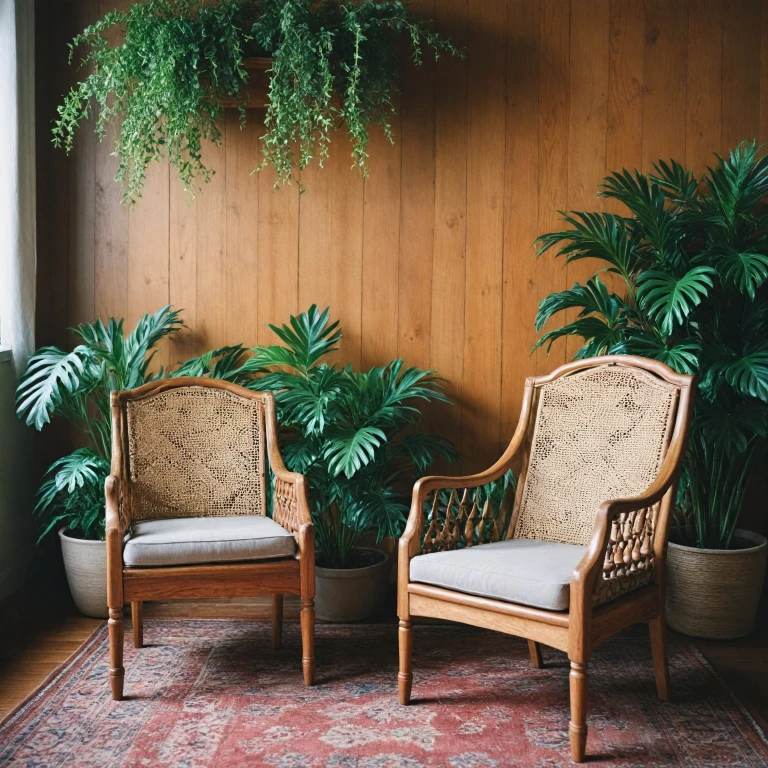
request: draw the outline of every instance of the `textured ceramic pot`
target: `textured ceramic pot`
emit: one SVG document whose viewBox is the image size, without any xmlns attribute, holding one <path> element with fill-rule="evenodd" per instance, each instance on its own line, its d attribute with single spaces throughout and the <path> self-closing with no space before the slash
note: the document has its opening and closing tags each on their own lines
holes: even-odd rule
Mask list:
<svg viewBox="0 0 768 768">
<path fill-rule="evenodd" d="M 390 568 L 390 557 L 380 550 L 369 548 L 360 548 L 380 556 L 381 560 L 373 565 L 361 568 L 341 569 L 333 569 L 316 566 L 316 586 L 315 609 L 317 619 L 332 622 L 346 622 L 357 621 L 370 617 L 380 610 L 386 597 Z"/>
<path fill-rule="evenodd" d="M 107 591 L 107 557 L 106 542 L 69 537 L 63 527 L 59 532 L 66 575 L 71 594 L 78 610 L 85 615 L 96 618 L 108 618 Z"/>
<path fill-rule="evenodd" d="M 666 613 L 669 627 L 690 636 L 711 639 L 731 639 L 744 636 L 752 629 L 763 585 L 768 557 L 768 541 L 761 535 L 737 528 L 733 536 L 743 547 L 727 550 L 701 549 L 670 543 L 667 556 Z"/>
</svg>

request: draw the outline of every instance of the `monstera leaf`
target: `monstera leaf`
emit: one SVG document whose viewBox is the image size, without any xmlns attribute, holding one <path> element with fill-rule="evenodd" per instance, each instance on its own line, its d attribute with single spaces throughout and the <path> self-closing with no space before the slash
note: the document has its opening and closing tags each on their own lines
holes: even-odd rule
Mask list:
<svg viewBox="0 0 768 768">
<path fill-rule="evenodd" d="M 641 274 L 637 279 L 638 299 L 650 316 L 660 323 L 661 331 L 670 335 L 676 326 L 683 323 L 695 307 L 699 305 L 713 286 L 714 268 L 707 266 L 698 266 L 679 277 L 661 270 L 649 270 Z"/>
</svg>

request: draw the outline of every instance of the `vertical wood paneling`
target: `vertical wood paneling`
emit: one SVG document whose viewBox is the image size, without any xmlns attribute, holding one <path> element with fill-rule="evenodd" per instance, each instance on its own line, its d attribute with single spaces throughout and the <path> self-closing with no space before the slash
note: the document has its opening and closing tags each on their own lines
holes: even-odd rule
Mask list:
<svg viewBox="0 0 768 768">
<path fill-rule="evenodd" d="M 225 147 L 207 146 L 203 153 L 203 161 L 216 171 L 200 193 L 196 208 L 196 320 L 195 331 L 199 342 L 204 349 L 218 348 L 231 341 L 227 336 L 227 312 L 222 312 L 221 308 L 227 306 L 227 281 L 226 276 L 227 248 L 226 183 L 227 175 Z"/>
<path fill-rule="evenodd" d="M 240 130 L 238 111 L 232 110 L 227 113 L 226 170 L 226 293 L 228 310 L 226 314 L 226 343 L 242 343 L 247 346 L 255 345 L 258 334 L 257 310 L 259 271 L 253 268 L 253 264 L 258 263 L 258 226 L 259 182 L 257 174 L 250 172 L 257 161 L 259 149 L 259 124 L 251 121 Z"/>
<path fill-rule="evenodd" d="M 302 182 L 306 191 L 299 197 L 299 250 L 298 273 L 298 307 L 307 308 L 314 303 L 322 310 L 331 303 L 331 272 L 330 267 L 333 255 L 331 204 L 331 177 L 326 168 L 321 168 L 314 160 L 302 173 Z"/>
<path fill-rule="evenodd" d="M 169 224 L 170 220 L 169 199 L 169 166 L 164 164 L 155 164 L 148 170 L 147 181 L 138 206 L 129 212 L 128 223 L 129 250 L 128 255 L 128 290 L 126 317 L 126 330 L 131 330 L 144 313 L 169 304 Z M 167 367 L 170 360 L 170 345 L 164 340 L 158 347 L 158 352 L 153 362 L 153 370 L 157 370 L 160 366 Z"/>
<path fill-rule="evenodd" d="M 724 5 L 722 47 L 723 51 L 722 72 L 723 83 L 722 94 L 722 150 L 726 151 L 742 141 L 756 138 L 759 126 L 759 101 L 756 97 L 760 91 L 760 52 L 761 2 L 757 0 L 731 0 Z"/>
<path fill-rule="evenodd" d="M 85 130 L 78 137 L 72 159 L 68 164 L 69 198 L 80 202 L 78 206 L 67 208 L 69 242 L 67 263 L 68 271 L 67 286 L 68 290 L 67 313 L 67 325 L 72 328 L 83 322 L 91 322 L 95 313 L 95 245 L 94 240 L 95 186 L 97 139 L 93 131 L 95 121 L 92 116 L 84 126 Z M 72 16 L 72 29 L 77 30 L 85 28 L 95 15 L 99 4 L 94 0 L 78 4 Z"/>
<path fill-rule="evenodd" d="M 192 199 L 176 176 L 172 174 L 169 191 L 169 240 L 171 257 L 169 267 L 169 301 L 174 307 L 182 310 L 185 327 L 170 338 L 170 363 L 174 364 L 189 358 L 203 351 L 196 334 L 198 313 L 197 308 L 197 215 L 198 199 Z"/>
<path fill-rule="evenodd" d="M 298 307 L 299 225 L 298 215 L 299 207 L 299 189 L 297 185 L 274 188 L 276 175 L 270 167 L 259 172 L 258 224 L 258 290 L 257 307 L 258 329 L 255 344 L 274 344 L 275 338 L 267 323 L 279 325 L 287 321 L 290 314 L 296 312 Z"/>
<path fill-rule="evenodd" d="M 49 147 L 49 125 L 71 72 L 65 68 L 67 38 L 113 5 L 102 0 L 38 0 L 38 335 L 40 343 L 66 343 L 66 326 L 100 316 L 126 317 L 128 323 L 169 301 L 183 310 L 188 329 L 177 335 L 159 362 L 176 362 L 218 345 L 240 341 L 249 345 L 274 341 L 265 323 L 282 323 L 314 301 L 342 320 L 344 339 L 335 361 L 368 367 L 402 355 L 407 363 L 433 367 L 445 378 L 456 406 L 432 409 L 431 425 L 460 444 L 467 471 L 493 461 L 515 427 L 524 377 L 551 370 L 576 348 L 559 342 L 550 354 L 529 354 L 536 337 L 532 322 L 540 299 L 590 274 L 587 262 L 565 268 L 549 254 L 535 260 L 532 242 L 538 234 L 560 227 L 559 209 L 601 209 L 595 187 L 606 171 L 648 168 L 654 159 L 674 157 L 696 168 L 744 138 L 768 139 L 768 3 L 764 0 L 589 0 L 419 0 L 414 9 L 467 49 L 467 60 L 442 59 L 416 71 L 405 61 L 403 91 L 394 123 L 395 147 L 372 125 L 369 179 L 351 173 L 348 137 L 343 131 L 334 136 L 325 169 L 312 166 L 302 174 L 305 196 L 294 185 L 273 191 L 274 173 L 249 174 L 258 163 L 264 111 L 252 110 L 244 132 L 234 111 L 225 117 L 223 147 L 206 147 L 205 156 L 217 173 L 192 202 L 167 166 L 152 167 L 144 196 L 133 213 L 119 203 L 111 134 L 101 143 L 83 130 L 71 159 Z"/>
<path fill-rule="evenodd" d="M 567 209 L 568 168 L 570 3 L 559 0 L 541 0 L 540 13 L 539 112 L 539 167 L 537 232 L 542 233 L 562 228 L 559 211 Z M 550 254 L 537 260 L 533 279 L 541 298 L 552 292 L 566 288 L 566 271 L 562 261 L 555 261 Z M 562 363 L 565 358 L 565 343 L 559 342 L 554 345 L 550 354 L 543 347 L 537 350 L 533 367 L 535 373 L 541 374 Z"/>
<path fill-rule="evenodd" d="M 644 53 L 644 43 L 645 9 L 643 0 L 612 0 L 610 12 L 610 29 L 608 105 L 606 149 L 606 171 L 641 168 L 642 160 Z M 620 206 L 612 201 L 606 201 L 606 210 L 618 214 Z"/>
<path fill-rule="evenodd" d="M 104 318 L 111 316 L 118 318 L 125 317 L 128 311 L 128 260 L 129 244 L 128 207 L 120 204 L 121 190 L 114 181 L 117 163 L 107 149 L 114 146 L 115 126 L 109 126 L 96 155 L 95 172 L 94 228 L 94 309 L 96 316 Z M 76 199 L 73 203 L 75 210 L 80 210 Z"/>
<path fill-rule="evenodd" d="M 398 276 L 400 237 L 400 199 L 401 165 L 400 114 L 393 117 L 392 128 L 396 144 L 391 146 L 381 130 L 372 126 L 370 143 L 371 171 L 364 183 L 363 255 L 362 288 L 362 366 L 380 365 L 397 356 L 398 328 Z"/>
<path fill-rule="evenodd" d="M 435 80 L 435 189 L 431 296 L 430 366 L 446 379 L 447 394 L 455 402 L 462 401 L 464 342 L 466 222 L 467 188 L 467 60 L 443 59 L 437 70 Z M 467 44 L 467 0 L 441 0 L 436 6 L 436 18 L 441 30 L 462 48 Z M 456 407 L 439 405 L 433 409 L 433 420 L 445 435 L 459 445 L 461 440 L 461 409 Z"/>
<path fill-rule="evenodd" d="M 721 92 L 723 33 L 722 0 L 689 0 L 689 36 L 687 70 L 686 164 L 700 173 L 711 161 L 711 153 L 721 146 Z"/>
<path fill-rule="evenodd" d="M 685 157 L 688 29 L 688 0 L 677 0 L 671 3 L 664 0 L 646 0 L 646 15 L 643 120 L 643 171 L 648 172 L 653 162 L 664 159 Z"/>
<path fill-rule="evenodd" d="M 329 300 L 334 318 L 341 320 L 343 335 L 339 351 L 333 358 L 357 367 L 361 366 L 363 292 L 362 287 L 363 253 L 364 182 L 361 174 L 350 172 L 351 161 L 346 136 L 340 131 L 335 135 L 330 157 L 325 171 L 330 187 L 330 210 L 331 242 L 328 266 L 330 295 Z M 301 310 L 307 306 L 302 303 Z"/>
<path fill-rule="evenodd" d="M 469 0 L 469 16 L 474 21 L 468 32 L 468 78 L 473 85 L 468 95 L 467 180 L 466 290 L 464 340 L 464 356 L 462 454 L 469 467 L 487 466 L 497 456 L 500 430 L 502 289 L 504 207 L 506 3 L 496 0 Z"/>
<path fill-rule="evenodd" d="M 128 257 L 129 247 L 128 206 L 120 204 L 121 190 L 114 181 L 118 161 L 111 154 L 116 135 L 116 128 L 114 124 L 108 127 L 96 154 L 94 215 L 95 219 L 94 309 L 97 316 L 107 318 L 111 315 L 123 319 L 128 313 Z M 114 9 L 121 10 L 129 5 L 129 0 L 116 0 L 112 2 L 100 0 L 98 11 L 100 17 Z M 79 201 L 73 200 L 74 209 L 79 211 Z"/>
<path fill-rule="evenodd" d="M 537 265 L 533 243 L 538 233 L 538 195 L 532 192 L 538 188 L 540 161 L 539 116 L 539 42 L 540 30 L 539 1 L 515 0 L 509 4 L 507 31 L 507 82 L 505 184 L 503 291 L 501 426 L 500 443 L 506 443 L 510 439 L 518 420 L 522 397 L 523 382 L 532 372 L 534 360 L 530 353 L 537 337 L 532 319 L 542 296 L 536 281 Z"/>
<path fill-rule="evenodd" d="M 433 77 L 434 73 L 434 57 L 427 52 L 421 67 L 416 68 L 410 63 L 406 66 L 401 106 L 402 115 L 401 130 L 402 155 L 399 264 L 398 269 L 398 356 L 422 367 L 428 367 L 430 357 L 431 303 L 421 298 L 431 294 L 433 247 L 434 241 L 435 175 L 435 126 Z M 411 4 L 412 10 L 427 18 L 435 18 L 435 0 L 417 0 Z"/>
<path fill-rule="evenodd" d="M 568 165 L 568 210 L 603 210 L 603 199 L 595 197 L 597 186 L 606 174 L 607 122 L 607 110 L 609 75 L 610 0 L 594 0 L 594 2 L 572 4 L 570 25 Z M 566 283 L 569 288 L 577 282 L 583 284 L 602 265 L 591 259 L 575 261 L 566 266 Z M 567 338 L 566 343 L 566 357 L 571 358 L 583 343 L 577 338 Z M 576 319 L 576 310 L 564 314 L 569 322 Z"/>
</svg>

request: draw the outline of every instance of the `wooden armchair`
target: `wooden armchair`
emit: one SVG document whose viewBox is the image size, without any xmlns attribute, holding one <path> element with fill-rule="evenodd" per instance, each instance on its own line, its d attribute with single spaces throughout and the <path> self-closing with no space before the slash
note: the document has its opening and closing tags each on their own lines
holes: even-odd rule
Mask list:
<svg viewBox="0 0 768 768">
<path fill-rule="evenodd" d="M 400 702 L 408 705 L 412 686 L 412 616 L 426 616 L 457 621 L 527 638 L 533 666 L 542 667 L 539 643 L 567 652 L 570 662 L 571 719 L 569 729 L 573 761 L 584 760 L 586 741 L 587 664 L 593 649 L 616 632 L 636 622 L 649 621 L 657 694 L 666 701 L 669 689 L 664 604 L 664 573 L 670 518 L 687 437 L 694 383 L 691 376 L 677 374 L 661 363 L 631 356 L 604 356 L 563 365 L 548 376 L 526 379 L 521 418 L 510 444 L 497 463 L 482 473 L 459 478 L 425 477 L 416 484 L 408 524 L 399 544 L 398 598 L 400 669 L 398 677 Z M 514 502 L 494 511 L 471 490 L 499 478 L 514 465 L 522 467 Z"/>
<path fill-rule="evenodd" d="M 283 594 L 300 594 L 304 682 L 312 686 L 314 677 L 314 604 L 315 586 L 314 531 L 309 512 L 305 478 L 286 469 L 279 451 L 274 401 L 271 393 L 255 392 L 226 382 L 204 378 L 178 378 L 153 382 L 133 390 L 112 393 L 113 444 L 111 473 L 106 482 L 106 521 L 111 689 L 114 700 L 123 698 L 123 602 L 132 604 L 134 646 L 143 645 L 142 608 L 144 600 L 158 600 L 273 595 L 272 646 L 277 649 L 281 642 Z M 275 478 L 272 520 L 266 516 L 267 460 Z"/>
</svg>

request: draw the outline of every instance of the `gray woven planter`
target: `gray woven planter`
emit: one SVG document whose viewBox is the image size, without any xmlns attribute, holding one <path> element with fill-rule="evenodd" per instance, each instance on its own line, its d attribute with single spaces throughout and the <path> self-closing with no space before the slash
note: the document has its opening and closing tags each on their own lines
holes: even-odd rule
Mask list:
<svg viewBox="0 0 768 768">
<path fill-rule="evenodd" d="M 369 567 L 348 569 L 333 569 L 316 566 L 316 586 L 315 609 L 317 619 L 332 622 L 345 622 L 358 621 L 370 617 L 379 611 L 386 597 L 390 570 L 390 557 L 380 550 L 369 548 L 360 548 L 378 553 L 383 557 L 382 561 Z"/>
<path fill-rule="evenodd" d="M 79 611 L 85 615 L 96 618 L 108 618 L 107 591 L 107 557 L 106 542 L 82 539 L 67 536 L 63 527 L 59 533 L 65 570 L 71 594 Z"/>
<path fill-rule="evenodd" d="M 744 636 L 752 629 L 763 585 L 768 557 L 768 541 L 761 535 L 737 528 L 734 537 L 752 545 L 746 548 L 727 550 L 701 549 L 670 543 L 667 556 L 666 613 L 669 627 L 686 635 L 710 639 L 731 639 Z"/>
</svg>

